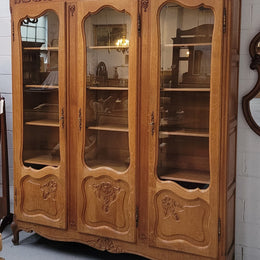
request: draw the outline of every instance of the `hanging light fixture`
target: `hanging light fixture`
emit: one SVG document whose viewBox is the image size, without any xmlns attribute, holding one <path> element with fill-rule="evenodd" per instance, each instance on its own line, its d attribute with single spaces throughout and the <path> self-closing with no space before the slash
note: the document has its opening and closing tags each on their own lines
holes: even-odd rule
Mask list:
<svg viewBox="0 0 260 260">
<path fill-rule="evenodd" d="M 129 46 L 129 40 L 125 38 L 127 37 L 124 36 L 123 37 L 117 40 L 116 45 L 118 48 L 117 50 L 122 52 L 124 53 L 128 50 Z"/>
</svg>

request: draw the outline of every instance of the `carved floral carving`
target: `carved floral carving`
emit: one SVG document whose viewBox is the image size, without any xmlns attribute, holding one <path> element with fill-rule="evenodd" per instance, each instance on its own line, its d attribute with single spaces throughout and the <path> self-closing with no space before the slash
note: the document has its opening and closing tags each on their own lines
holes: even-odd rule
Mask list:
<svg viewBox="0 0 260 260">
<path fill-rule="evenodd" d="M 142 0 L 141 4 L 142 6 L 143 9 L 144 7 L 144 12 L 146 12 L 149 4 L 149 0 Z"/>
<path fill-rule="evenodd" d="M 50 181 L 40 186 L 40 188 L 42 192 L 42 196 L 44 200 L 50 199 L 54 201 L 56 201 L 57 184 L 58 183 L 53 180 L 50 180 Z"/>
<path fill-rule="evenodd" d="M 177 202 L 173 199 L 168 196 L 165 196 L 162 200 L 162 206 L 164 213 L 165 217 L 167 217 L 172 216 L 177 222 L 180 218 L 179 216 L 178 212 L 179 213 L 185 210 L 183 210 L 183 206 L 179 203 Z"/>
<path fill-rule="evenodd" d="M 87 241 L 88 244 L 93 247 L 99 250 L 106 251 L 108 251 L 112 253 L 123 253 L 123 252 L 122 248 L 121 248 L 114 243 L 115 242 L 108 238 L 97 238 L 99 239 L 91 240 Z"/>
<path fill-rule="evenodd" d="M 69 11 L 70 11 L 72 16 L 74 16 L 74 13 L 76 9 L 75 5 L 70 5 L 69 7 Z"/>
<path fill-rule="evenodd" d="M 99 184 L 93 184 L 93 187 L 98 198 L 102 203 L 103 204 L 102 209 L 107 213 L 109 212 L 109 208 L 112 202 L 115 201 L 120 190 L 120 187 L 113 186 L 110 182 L 103 182 Z"/>
<path fill-rule="evenodd" d="M 39 2 L 46 1 L 44 2 L 49 1 L 53 1 L 51 0 L 14 0 L 14 3 L 17 4 L 26 3 L 35 2 Z"/>
</svg>

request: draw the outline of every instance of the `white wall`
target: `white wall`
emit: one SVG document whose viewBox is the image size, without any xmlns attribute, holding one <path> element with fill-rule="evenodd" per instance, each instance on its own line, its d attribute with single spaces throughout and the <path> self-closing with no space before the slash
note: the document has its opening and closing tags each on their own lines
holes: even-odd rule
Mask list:
<svg viewBox="0 0 260 260">
<path fill-rule="evenodd" d="M 255 86 L 257 79 L 257 73 L 249 68 L 250 62 L 250 58 L 248 50 L 250 42 L 255 35 L 260 31 L 260 0 L 242 0 L 241 40 L 240 57 L 239 93 L 238 135 L 237 148 L 237 193 L 236 198 L 237 202 L 236 207 L 236 259 L 251 260 L 260 259 L 260 136 L 256 135 L 248 126 L 244 119 L 241 107 L 241 103 L 242 97 L 246 94 Z"/>
<path fill-rule="evenodd" d="M 239 96 L 238 133 L 237 168 L 237 195 L 236 218 L 236 259 L 251 260 L 260 259 L 260 136 L 258 136 L 249 128 L 244 119 L 241 107 L 241 98 L 255 85 L 257 78 L 256 72 L 249 69 L 250 60 L 248 52 L 248 48 L 250 41 L 254 35 L 260 31 L 260 0 L 242 0 L 241 53 L 240 65 Z M 10 171 L 12 176 L 12 102 L 11 95 L 12 91 L 11 86 L 11 35 L 9 7 L 9 0 L 0 0 L 0 92 L 6 97 L 7 113 L 8 144 L 9 150 Z"/>
<path fill-rule="evenodd" d="M 9 161 L 10 184 L 13 185 L 12 179 L 13 173 L 13 157 L 12 126 L 12 90 L 11 67 L 11 28 L 9 6 L 9 0 L 0 0 L 0 94 L 5 97 L 6 102 L 7 122 L 8 149 Z"/>
</svg>

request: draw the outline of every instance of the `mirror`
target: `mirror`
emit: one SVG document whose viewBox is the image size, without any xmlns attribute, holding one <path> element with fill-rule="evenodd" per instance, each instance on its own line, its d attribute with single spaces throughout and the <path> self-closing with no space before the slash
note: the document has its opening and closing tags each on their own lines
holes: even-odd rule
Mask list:
<svg viewBox="0 0 260 260">
<path fill-rule="evenodd" d="M 251 70 L 257 70 L 258 74 L 258 80 L 255 86 L 248 94 L 244 96 L 242 102 L 243 112 L 246 120 L 249 125 L 253 131 L 259 135 L 260 135 L 260 33 L 258 33 L 253 39 L 250 44 L 249 50 L 252 60 L 250 66 Z"/>
</svg>

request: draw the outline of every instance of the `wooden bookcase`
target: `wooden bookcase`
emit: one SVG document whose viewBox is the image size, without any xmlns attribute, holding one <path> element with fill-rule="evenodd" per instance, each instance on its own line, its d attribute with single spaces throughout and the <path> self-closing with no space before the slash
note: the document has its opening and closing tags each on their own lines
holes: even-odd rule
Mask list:
<svg viewBox="0 0 260 260">
<path fill-rule="evenodd" d="M 115 253 L 129 252 L 154 259 L 234 259 L 235 184 L 238 68 L 239 64 L 240 0 L 170 0 L 127 1 L 123 0 L 78 0 L 71 2 L 64 0 L 41 1 L 27 0 L 10 0 L 12 15 L 13 97 L 14 111 L 14 184 L 15 218 L 12 226 L 15 244 L 19 244 L 19 230 L 34 231 L 49 239 L 78 242 Z"/>
</svg>

